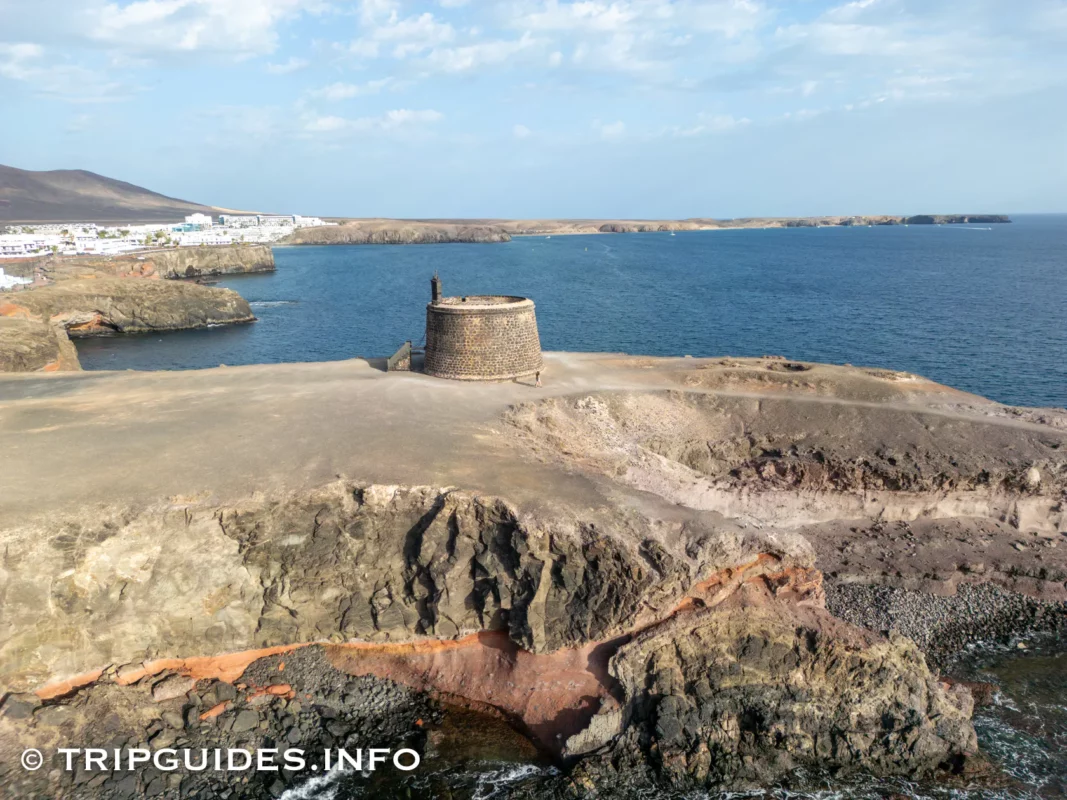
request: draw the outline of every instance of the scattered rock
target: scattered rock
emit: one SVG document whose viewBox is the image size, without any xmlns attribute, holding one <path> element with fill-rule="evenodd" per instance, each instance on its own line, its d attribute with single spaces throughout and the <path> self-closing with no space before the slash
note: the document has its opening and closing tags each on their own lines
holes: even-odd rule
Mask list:
<svg viewBox="0 0 1067 800">
<path fill-rule="evenodd" d="M 258 726 L 260 719 L 259 714 L 254 711 L 246 709 L 238 713 L 232 725 L 232 731 L 236 733 L 251 730 Z"/>
<path fill-rule="evenodd" d="M 180 675 L 171 675 L 154 684 L 152 688 L 152 697 L 155 702 L 159 703 L 178 698 L 184 696 L 193 689 L 196 683 L 195 679 Z"/>
</svg>

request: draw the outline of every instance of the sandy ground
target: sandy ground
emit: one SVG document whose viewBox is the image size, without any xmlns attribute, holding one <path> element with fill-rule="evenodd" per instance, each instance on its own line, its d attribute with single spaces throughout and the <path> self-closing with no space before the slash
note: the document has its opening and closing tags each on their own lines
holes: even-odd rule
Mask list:
<svg viewBox="0 0 1067 800">
<path fill-rule="evenodd" d="M 0 375 L 0 628 L 0 656 L 21 691 L 55 683 L 60 693 L 85 684 L 75 703 L 86 715 L 135 677 L 234 678 L 241 673 L 307 656 L 301 645 L 319 641 L 332 670 L 348 676 L 375 676 L 514 716 L 543 744 L 560 748 L 601 709 L 609 723 L 617 688 L 604 667 L 620 643 L 633 650 L 693 639 L 693 620 L 710 619 L 755 592 L 736 619 L 743 628 L 758 606 L 789 614 L 788 639 L 802 617 L 813 630 L 845 629 L 820 608 L 824 574 L 834 615 L 877 631 L 902 630 L 929 651 L 941 640 L 958 649 L 984 630 L 999 635 L 1060 624 L 1067 591 L 1067 415 L 1053 410 L 1012 409 L 909 375 L 879 369 L 796 363 L 781 359 L 660 359 L 611 354 L 548 353 L 541 389 L 527 381 L 479 385 L 383 371 L 381 360 L 253 366 L 189 371 Z M 474 599 L 475 568 L 483 570 L 516 618 L 516 633 L 474 631 L 463 615 Z M 456 487 L 451 506 L 421 505 L 382 485 Z M 556 592 L 524 597 L 521 583 L 534 561 L 538 577 L 550 562 Z M 255 504 L 334 483 L 330 491 L 264 511 Z M 468 502 L 458 495 L 499 495 L 516 514 Z M 240 715 L 206 700 L 194 709 L 201 725 L 205 714 Z M 352 484 L 379 484 L 359 497 L 366 514 L 354 517 Z M 72 711 L 60 699 L 40 712 L 46 720 Z M 373 626 L 358 628 L 362 604 L 375 611 Z M 425 578 L 434 586 L 422 610 L 416 594 Z M 412 581 L 405 593 L 388 588 L 403 572 Z M 350 593 L 352 617 L 338 604 L 337 591 Z M 484 562 L 466 560 L 484 536 Z M 530 636 L 529 652 L 513 636 Z"/>
<path fill-rule="evenodd" d="M 604 389 L 649 388 L 655 384 L 645 372 L 629 368 L 608 356 L 549 354 L 542 389 L 520 383 L 476 384 L 438 380 L 417 374 L 385 373 L 368 361 L 219 368 L 195 372 L 105 373 L 0 376 L 0 434 L 4 456 L 0 461 L 0 519 L 7 521 L 97 503 L 148 503 L 178 495 L 214 494 L 224 501 L 259 490 L 298 489 L 327 482 L 339 475 L 379 483 L 454 485 L 503 494 L 517 500 L 582 493 L 582 481 L 569 478 L 562 470 L 521 459 L 506 438 L 492 435 L 494 420 L 511 404 L 556 395 Z"/>
<path fill-rule="evenodd" d="M 253 366 L 180 372 L 130 372 L 0 376 L 0 518 L 7 522 L 102 503 L 142 504 L 180 496 L 214 495 L 222 503 L 255 491 L 294 490 L 321 484 L 342 476 L 366 482 L 450 486 L 506 496 L 518 505 L 569 501 L 584 507 L 604 500 L 595 475 L 579 474 L 569 466 L 521 452 L 499 418 L 509 407 L 551 398 L 595 393 L 673 389 L 726 396 L 791 398 L 801 410 L 807 402 L 846 407 L 900 408 L 943 417 L 965 416 L 991 425 L 1034 430 L 1048 428 L 1014 416 L 992 416 L 998 405 L 918 379 L 905 381 L 875 379 L 864 371 L 830 367 L 798 378 L 769 367 L 758 382 L 730 367 L 761 363 L 694 359 L 647 359 L 608 354 L 548 353 L 541 390 L 526 383 L 477 384 L 439 380 L 413 373 L 383 373 L 377 360 Z"/>
</svg>

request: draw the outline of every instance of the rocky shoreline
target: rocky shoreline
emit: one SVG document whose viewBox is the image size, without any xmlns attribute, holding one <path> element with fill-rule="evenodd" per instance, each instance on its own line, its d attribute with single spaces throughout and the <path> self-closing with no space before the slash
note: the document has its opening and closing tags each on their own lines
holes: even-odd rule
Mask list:
<svg viewBox="0 0 1067 800">
<path fill-rule="evenodd" d="M 214 325 L 247 323 L 256 320 L 247 302 L 232 290 L 199 285 L 191 281 L 210 276 L 266 272 L 275 270 L 272 249 L 255 244 L 226 247 L 181 248 L 114 257 L 56 257 L 19 261 L 11 267 L 13 274 L 43 278 L 45 284 L 0 296 L 0 372 L 74 371 L 81 368 L 71 338 L 200 328 Z"/>
<path fill-rule="evenodd" d="M 951 675 L 954 663 L 968 648 L 985 644 L 1008 644 L 1020 638 L 1067 631 L 1067 602 L 1042 600 L 1017 592 L 1006 591 L 990 584 L 962 584 L 955 595 L 943 596 L 882 586 L 855 584 L 831 584 L 826 587 L 827 609 L 837 617 L 855 625 L 878 631 L 893 631 L 916 642 L 931 665 Z"/>
<path fill-rule="evenodd" d="M 451 224 L 442 224 L 420 221 L 392 220 L 360 220 L 356 221 L 345 221 L 338 225 L 299 229 L 279 243 L 287 245 L 364 245 L 371 244 L 384 245 L 458 243 L 496 243 L 510 241 L 511 235 L 497 226 L 467 223 Z"/>
<path fill-rule="evenodd" d="M 19 466 L 0 462 L 3 570 L 0 574 L 0 781 L 52 797 L 274 797 L 319 778 L 312 767 L 278 773 L 66 771 L 53 755 L 49 770 L 31 774 L 7 767 L 27 745 L 51 753 L 68 741 L 114 748 L 410 747 L 440 767 L 485 729 L 541 769 L 535 782 L 515 785 L 510 797 L 622 797 L 650 786 L 677 793 L 797 784 L 799 773 L 974 782 L 985 767 L 971 720 L 974 699 L 966 684 L 951 681 L 951 656 L 973 640 L 1060 628 L 1067 596 L 1067 436 L 1057 412 L 1006 414 L 1003 407 L 903 373 L 763 359 L 664 359 L 546 354 L 547 388 L 457 385 L 414 374 L 381 373 L 359 362 L 100 376 L 89 382 L 55 375 L 0 383 L 9 398 L 0 433 Z M 144 441 L 174 466 L 163 473 L 126 472 Z M 405 775 L 385 769 L 363 789 L 390 797 L 413 789 Z M 80 452 L 102 427 L 110 436 L 91 440 L 98 468 L 89 472 L 43 454 Z M 44 474 L 56 489 L 48 510 L 33 499 Z M 140 411 L 133 417 L 114 405 L 116 392 Z M 456 728 L 456 709 L 475 716 Z M 441 777 L 428 767 L 420 787 Z"/>
<path fill-rule="evenodd" d="M 959 224 L 1004 224 L 1012 221 L 1005 215 L 938 215 L 892 216 L 880 215 L 789 218 L 745 218 L 721 220 L 706 218 L 679 220 L 574 220 L 567 219 L 513 220 L 498 219 L 444 220 L 393 220 L 381 219 L 355 220 L 339 219 L 339 225 L 298 230 L 284 240 L 282 244 L 297 245 L 422 244 L 439 243 L 494 243 L 510 241 L 513 236 L 668 232 L 740 229 L 842 227 Z"/>
</svg>

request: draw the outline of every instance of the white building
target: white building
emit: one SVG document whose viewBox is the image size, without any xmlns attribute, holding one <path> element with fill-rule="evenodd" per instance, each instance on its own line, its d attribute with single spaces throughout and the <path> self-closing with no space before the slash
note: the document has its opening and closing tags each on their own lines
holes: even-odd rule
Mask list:
<svg viewBox="0 0 1067 800">
<path fill-rule="evenodd" d="M 231 228 L 256 227 L 259 225 L 259 215 L 254 215 L 250 216 L 246 215 L 220 215 L 219 220 L 220 225 Z"/>
<path fill-rule="evenodd" d="M 25 233 L 0 235 L 0 257 L 28 257 L 50 253 L 53 246 L 57 248 L 63 243 L 61 237 L 53 234 Z"/>
<path fill-rule="evenodd" d="M 137 240 L 132 237 L 116 238 L 103 238 L 81 235 L 75 237 L 75 250 L 77 254 L 102 255 L 116 255 L 144 248 L 143 241 Z"/>
<path fill-rule="evenodd" d="M 217 230 L 210 230 L 206 231 L 184 232 L 173 234 L 180 246 L 208 246 L 229 245 L 234 243 L 234 239 L 231 233 Z"/>
<path fill-rule="evenodd" d="M 212 216 L 208 215 L 196 213 L 185 217 L 185 223 L 188 225 L 194 225 L 199 226 L 202 228 L 211 228 L 213 224 Z"/>
</svg>

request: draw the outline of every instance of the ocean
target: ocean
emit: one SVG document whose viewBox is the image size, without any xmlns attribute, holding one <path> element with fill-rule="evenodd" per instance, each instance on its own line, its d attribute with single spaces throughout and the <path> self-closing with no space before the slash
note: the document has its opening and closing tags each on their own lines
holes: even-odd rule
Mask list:
<svg viewBox="0 0 1067 800">
<path fill-rule="evenodd" d="M 276 248 L 277 273 L 227 278 L 218 284 L 238 291 L 251 302 L 259 321 L 252 325 L 163 334 L 81 340 L 77 346 L 86 369 L 175 369 L 390 355 L 405 339 L 422 342 L 431 275 L 438 271 L 448 294 L 522 294 L 535 299 L 544 349 L 700 356 L 780 354 L 792 359 L 859 364 L 909 371 L 1010 404 L 1067 407 L 1067 215 L 1018 217 L 1012 225 L 745 230 L 659 234 L 523 237 L 506 244 Z M 1066 664 L 1061 643 L 1052 640 L 1047 648 L 976 648 L 955 672 L 999 686 L 994 705 L 975 714 L 982 748 L 1008 776 L 1005 784 L 967 789 L 861 777 L 845 782 L 816 780 L 813 785 L 728 794 L 636 794 L 685 800 L 793 800 L 864 800 L 891 797 L 981 800 L 1055 798 L 1067 792 Z M 476 757 L 380 794 L 342 776 L 322 777 L 284 795 L 289 800 L 349 800 L 381 796 L 444 796 L 475 799 L 543 796 L 557 774 L 551 765 Z"/>
<path fill-rule="evenodd" d="M 78 341 L 79 354 L 85 369 L 192 369 L 218 366 L 388 356 L 405 340 L 423 341 L 430 276 L 438 271 L 447 294 L 520 294 L 535 299 L 543 348 L 549 350 L 624 352 L 643 355 L 744 356 L 779 354 L 792 359 L 875 366 L 918 373 L 940 382 L 1014 405 L 1067 406 L 1067 215 L 1018 216 L 1012 224 L 702 231 L 698 232 L 521 237 L 502 244 L 276 247 L 277 273 L 228 277 L 218 285 L 235 289 L 250 301 L 259 321 L 252 325 Z"/>
</svg>

